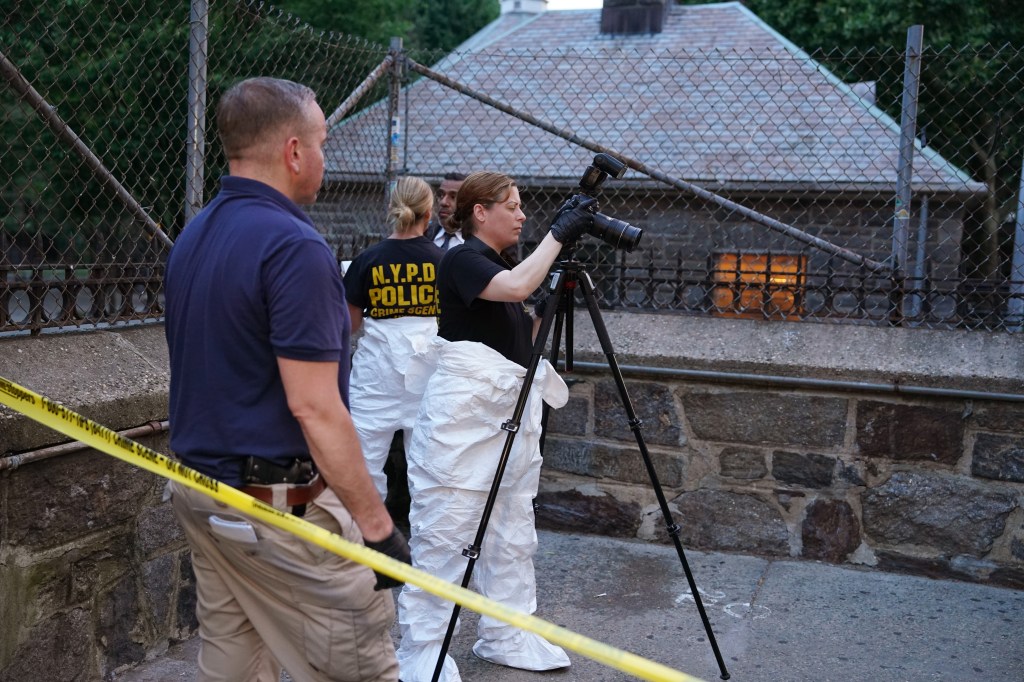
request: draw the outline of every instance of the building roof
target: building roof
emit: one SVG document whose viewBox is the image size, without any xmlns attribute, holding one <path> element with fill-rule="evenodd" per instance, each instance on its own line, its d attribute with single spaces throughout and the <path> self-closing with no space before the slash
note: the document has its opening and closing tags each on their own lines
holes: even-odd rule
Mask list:
<svg viewBox="0 0 1024 682">
<path fill-rule="evenodd" d="M 601 35 L 599 9 L 504 14 L 431 68 L 450 78 L 531 115 L 671 175 L 713 189 L 876 191 L 891 189 L 896 181 L 900 125 L 739 3 L 670 6 L 662 34 Z M 435 178 L 449 171 L 498 170 L 543 184 L 575 183 L 594 153 L 424 77 L 403 90 L 401 109 L 403 124 L 397 167 L 409 174 Z M 386 163 L 386 102 L 379 102 L 337 125 L 329 134 L 327 171 L 329 179 L 380 178 Z M 985 189 L 934 151 L 916 146 L 914 190 L 972 195 Z M 647 179 L 631 170 L 623 181 L 642 182 Z"/>
</svg>

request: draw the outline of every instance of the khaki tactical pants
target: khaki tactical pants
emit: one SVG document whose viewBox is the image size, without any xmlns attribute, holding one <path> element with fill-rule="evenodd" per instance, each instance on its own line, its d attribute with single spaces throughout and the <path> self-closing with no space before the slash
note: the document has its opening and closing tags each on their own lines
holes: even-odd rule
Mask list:
<svg viewBox="0 0 1024 682">
<path fill-rule="evenodd" d="M 200 625 L 199 681 L 204 682 L 278 682 L 282 665 L 295 682 L 394 682 L 399 674 L 389 631 L 395 615 L 391 591 L 374 592 L 375 576 L 369 568 L 348 560 L 279 529 L 256 520 L 183 485 L 172 483 L 173 507 L 190 544 L 197 585 L 197 614 Z M 354 542 L 363 541 L 357 526 L 336 495 L 328 488 L 309 504 L 304 519 Z"/>
</svg>

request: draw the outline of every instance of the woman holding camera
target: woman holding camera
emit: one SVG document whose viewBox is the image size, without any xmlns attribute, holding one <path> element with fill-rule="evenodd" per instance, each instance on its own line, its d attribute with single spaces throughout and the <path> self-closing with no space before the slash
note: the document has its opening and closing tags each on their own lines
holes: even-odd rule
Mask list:
<svg viewBox="0 0 1024 682">
<path fill-rule="evenodd" d="M 591 225 L 593 199 L 584 199 L 575 209 L 559 212 L 549 232 L 530 256 L 514 267 L 500 254 L 517 245 L 526 217 L 522 210 L 518 189 L 513 179 L 503 174 L 484 172 L 473 174 L 469 197 L 458 202 L 451 219 L 467 235 L 473 238 L 468 247 L 455 252 L 439 270 L 439 297 L 444 297 L 438 335 L 450 341 L 475 341 L 483 343 L 512 361 L 524 366 L 528 364 L 532 348 L 532 320 L 522 304 L 543 282 L 564 244 L 577 240 Z"/>
<path fill-rule="evenodd" d="M 501 173 L 482 172 L 469 175 L 460 189 L 450 227 L 462 230 L 467 242 L 448 251 L 438 267 L 439 335 L 430 352 L 417 355 L 410 364 L 406 385 L 425 388 L 407 457 L 411 497 L 410 521 L 413 564 L 451 582 L 459 582 L 467 566 L 461 550 L 472 544 L 479 526 L 507 434 L 498 426 L 512 415 L 532 353 L 532 318 L 522 303 L 542 283 L 563 245 L 578 239 L 592 225 L 594 200 L 580 198 L 562 208 L 535 252 L 514 267 L 500 253 L 517 244 L 525 218 L 515 180 Z M 542 400 L 558 408 L 568 400 L 567 387 L 545 360 L 539 365 L 495 500 L 473 578 L 480 593 L 528 613 L 536 610 L 536 588 L 532 559 L 537 547 L 532 501 L 537 492 L 541 460 L 539 446 Z M 402 638 L 398 653 L 401 678 L 407 682 L 430 680 L 441 649 L 452 606 L 409 584 L 398 599 Z M 530 670 L 551 670 L 571 664 L 564 651 L 539 637 L 485 616 L 481 618 L 473 651 L 479 658 L 503 665 Z M 449 682 L 460 680 L 455 662 L 446 656 L 440 679 Z"/>
</svg>

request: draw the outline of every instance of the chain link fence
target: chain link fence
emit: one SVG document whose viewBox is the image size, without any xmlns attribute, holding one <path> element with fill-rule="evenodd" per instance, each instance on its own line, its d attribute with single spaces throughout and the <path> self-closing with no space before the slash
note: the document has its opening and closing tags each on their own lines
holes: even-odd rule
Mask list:
<svg viewBox="0 0 1024 682">
<path fill-rule="evenodd" d="M 576 248 L 604 306 L 692 314 L 925 327 L 1017 331 L 1024 316 L 1024 209 L 1019 207 L 1024 146 L 1024 49 L 1007 47 L 803 53 L 738 4 L 670 7 L 661 33 L 630 36 L 601 34 L 600 11 L 505 15 L 451 55 L 410 52 L 312 28 L 269 5 L 241 0 L 79 2 L 18 3 L 0 22 L 5 96 L 0 102 L 4 151 L 0 172 L 0 332 L 98 326 L 160 319 L 162 266 L 170 244 L 189 216 L 214 194 L 224 165 L 212 124 L 214 106 L 225 87 L 246 76 L 270 74 L 313 86 L 331 125 L 324 191 L 309 213 L 344 261 L 386 234 L 384 207 L 389 180 L 410 173 L 437 183 L 444 174 L 493 168 L 517 177 L 528 218 L 521 250 L 528 253 L 598 151 L 612 153 L 630 167 L 622 178 L 609 178 L 600 189 L 601 211 L 645 230 L 639 247 L 628 253 L 589 236 Z"/>
</svg>

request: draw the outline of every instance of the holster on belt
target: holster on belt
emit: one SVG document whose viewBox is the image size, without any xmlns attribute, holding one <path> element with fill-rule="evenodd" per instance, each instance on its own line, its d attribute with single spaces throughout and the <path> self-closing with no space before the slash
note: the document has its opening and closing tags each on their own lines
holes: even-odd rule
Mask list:
<svg viewBox="0 0 1024 682">
<path fill-rule="evenodd" d="M 286 484 L 292 486 L 286 490 L 285 503 L 293 514 L 300 517 L 304 515 L 307 504 L 323 491 L 326 486 L 323 478 L 319 476 L 315 464 L 310 460 L 295 459 L 289 466 L 282 466 L 258 457 L 250 456 L 245 459 L 243 470 L 243 492 L 270 505 L 274 506 L 274 490 L 268 486 Z"/>
<path fill-rule="evenodd" d="M 245 458 L 242 475 L 243 481 L 246 485 L 270 485 L 282 483 L 301 484 L 310 482 L 317 474 L 317 469 L 312 460 L 295 459 L 290 466 L 280 466 L 266 459 L 251 456 Z"/>
</svg>

